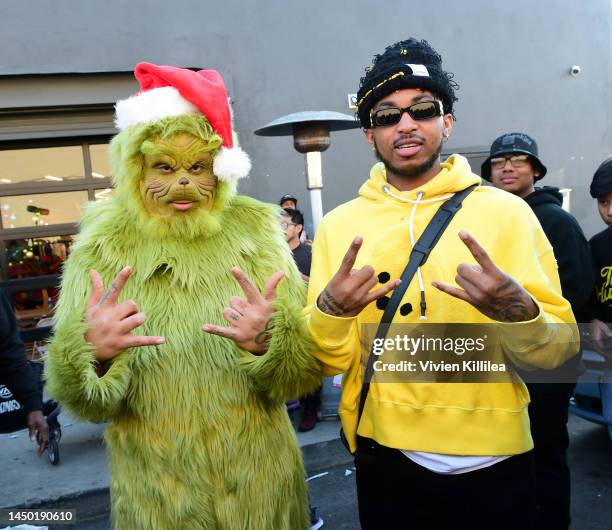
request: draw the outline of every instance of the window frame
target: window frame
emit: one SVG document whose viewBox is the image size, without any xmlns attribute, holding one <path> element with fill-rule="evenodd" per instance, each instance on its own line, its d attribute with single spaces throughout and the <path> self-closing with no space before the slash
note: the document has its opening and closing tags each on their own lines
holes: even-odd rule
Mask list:
<svg viewBox="0 0 612 530">
<path fill-rule="evenodd" d="M 88 201 L 95 201 L 95 191 L 104 188 L 112 188 L 111 177 L 102 179 L 93 177 L 89 145 L 108 144 L 113 135 L 84 136 L 37 140 L 27 140 L 5 141 L 0 143 L 0 151 L 6 151 L 20 149 L 75 146 L 80 146 L 83 158 L 84 174 L 83 179 L 52 183 L 41 182 L 29 183 L 13 183 L 0 185 L 0 197 L 79 191 L 87 191 Z M 13 228 L 4 228 L 0 223 L 0 288 L 9 298 L 13 292 L 58 287 L 61 275 L 36 276 L 29 278 L 9 278 L 6 250 L 7 242 L 12 240 L 58 236 L 74 235 L 78 233 L 78 222 L 72 223 Z"/>
</svg>

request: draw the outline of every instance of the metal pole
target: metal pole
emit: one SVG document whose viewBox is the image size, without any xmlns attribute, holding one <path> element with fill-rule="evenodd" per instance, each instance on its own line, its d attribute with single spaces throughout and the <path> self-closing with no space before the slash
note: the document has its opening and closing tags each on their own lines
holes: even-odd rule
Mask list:
<svg viewBox="0 0 612 530">
<path fill-rule="evenodd" d="M 312 215 L 314 228 L 316 233 L 317 227 L 323 216 L 322 207 L 322 202 L 321 189 L 310 189 L 310 195 Z"/>
<path fill-rule="evenodd" d="M 319 150 L 305 153 L 306 171 L 307 187 L 310 191 L 312 217 L 315 231 L 323 216 L 322 199 L 321 190 L 323 186 L 322 180 L 321 157 Z"/>
</svg>

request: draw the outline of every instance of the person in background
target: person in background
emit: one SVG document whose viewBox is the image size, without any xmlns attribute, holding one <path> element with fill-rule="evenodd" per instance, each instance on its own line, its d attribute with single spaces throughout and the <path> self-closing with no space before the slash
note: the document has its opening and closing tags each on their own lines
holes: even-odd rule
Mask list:
<svg viewBox="0 0 612 530">
<path fill-rule="evenodd" d="M 12 308 L 4 293 L 0 292 L 0 383 L 6 386 L 23 408 L 31 442 L 36 442 L 38 432 L 38 447 L 37 452 L 40 457 L 47 444 L 49 434 L 47 424 L 42 412 L 42 398 L 38 383 L 28 362 L 24 344 L 19 335 L 17 322 Z M 21 421 L 12 429 L 5 425 L 9 431 L 20 429 L 23 422 Z"/>
<path fill-rule="evenodd" d="M 304 220 L 303 215 L 298 209 L 285 208 L 284 213 L 281 217 L 281 227 L 283 228 L 287 242 L 293 254 L 294 259 L 299 270 L 305 282 L 309 282 L 312 254 L 311 246 L 300 242 L 300 236 L 303 229 Z M 312 430 L 316 425 L 318 412 L 321 402 L 322 385 L 315 390 L 309 394 L 300 398 L 300 403 L 302 407 L 302 418 L 298 426 L 298 431 L 305 432 Z"/>
<path fill-rule="evenodd" d="M 557 262 L 562 294 L 570 303 L 577 321 L 584 322 L 588 320 L 588 306 L 593 283 L 591 257 L 588 243 L 576 219 L 562 208 L 562 196 L 557 187 L 535 187 L 535 183 L 546 175 L 547 169 L 538 156 L 537 142 L 525 133 L 513 132 L 498 137 L 491 145 L 490 155 L 481 166 L 481 175 L 496 187 L 524 199 L 534 212 L 551 244 Z M 531 400 L 528 409 L 534 446 L 534 453 L 539 530 L 566 530 L 570 524 L 570 473 L 566 453 L 569 443 L 569 436 L 567 428 L 569 402 L 575 383 L 566 379 L 577 377 L 580 356 L 575 356 L 557 370 L 520 372 L 527 382 Z M 539 382 L 544 380 L 552 383 Z"/>
<path fill-rule="evenodd" d="M 285 194 L 280 198 L 279 203 L 280 207 L 284 209 L 286 208 L 295 209 L 297 208 L 298 199 L 294 196 L 290 194 Z"/>
<path fill-rule="evenodd" d="M 603 222 L 607 225 L 605 229 L 591 238 L 590 243 L 595 269 L 595 276 L 596 296 L 593 305 L 593 318 L 591 322 L 591 330 L 592 342 L 595 350 L 606 358 L 606 368 L 601 383 L 602 413 L 607 423 L 609 436 L 612 440 L 612 157 L 603 162 L 594 174 L 590 188 L 590 195 L 597 200 L 598 211 Z"/>
<path fill-rule="evenodd" d="M 281 225 L 284 231 L 286 240 L 293 254 L 294 259 L 301 274 L 303 279 L 307 282 L 309 281 L 312 253 L 311 246 L 306 244 L 301 241 L 301 237 L 304 225 L 304 218 L 302 212 L 296 209 L 284 208 L 284 213 L 281 214 Z"/>
<path fill-rule="evenodd" d="M 311 235 L 314 234 L 314 226 L 310 221 L 306 221 L 302 220 L 302 230 L 299 238 L 302 243 L 310 245 L 312 244 L 309 234 Z M 279 205 L 284 209 L 297 209 L 298 199 L 294 196 L 290 194 L 284 194 L 279 201 Z"/>
</svg>

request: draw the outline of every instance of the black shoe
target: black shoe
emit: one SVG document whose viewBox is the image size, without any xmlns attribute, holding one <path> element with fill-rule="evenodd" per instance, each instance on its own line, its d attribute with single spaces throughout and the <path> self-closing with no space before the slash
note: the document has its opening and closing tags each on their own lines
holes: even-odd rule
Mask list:
<svg viewBox="0 0 612 530">
<path fill-rule="evenodd" d="M 320 529 L 323 525 L 324 523 L 323 519 L 316 514 L 316 508 L 311 507 L 310 510 L 310 523 L 311 525 L 310 530 L 316 530 Z"/>
</svg>

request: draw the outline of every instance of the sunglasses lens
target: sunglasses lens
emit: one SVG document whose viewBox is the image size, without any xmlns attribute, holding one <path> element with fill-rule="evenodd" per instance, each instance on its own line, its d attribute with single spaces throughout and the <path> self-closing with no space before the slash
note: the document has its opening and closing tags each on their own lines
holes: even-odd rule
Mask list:
<svg viewBox="0 0 612 530">
<path fill-rule="evenodd" d="M 397 124 L 400 121 L 402 112 L 399 108 L 387 108 L 376 111 L 372 116 L 373 126 L 385 126 Z"/>
<path fill-rule="evenodd" d="M 438 107 L 435 102 L 431 101 L 423 101 L 410 106 L 408 109 L 410 116 L 415 120 L 423 120 L 430 119 L 435 117 L 439 115 Z"/>
<path fill-rule="evenodd" d="M 433 101 L 424 101 L 412 105 L 404 109 L 393 107 L 381 109 L 372 114 L 372 126 L 376 127 L 394 125 L 400 122 L 403 112 L 407 112 L 413 120 L 417 121 L 435 118 L 441 114 L 441 108 L 437 102 Z"/>
</svg>

